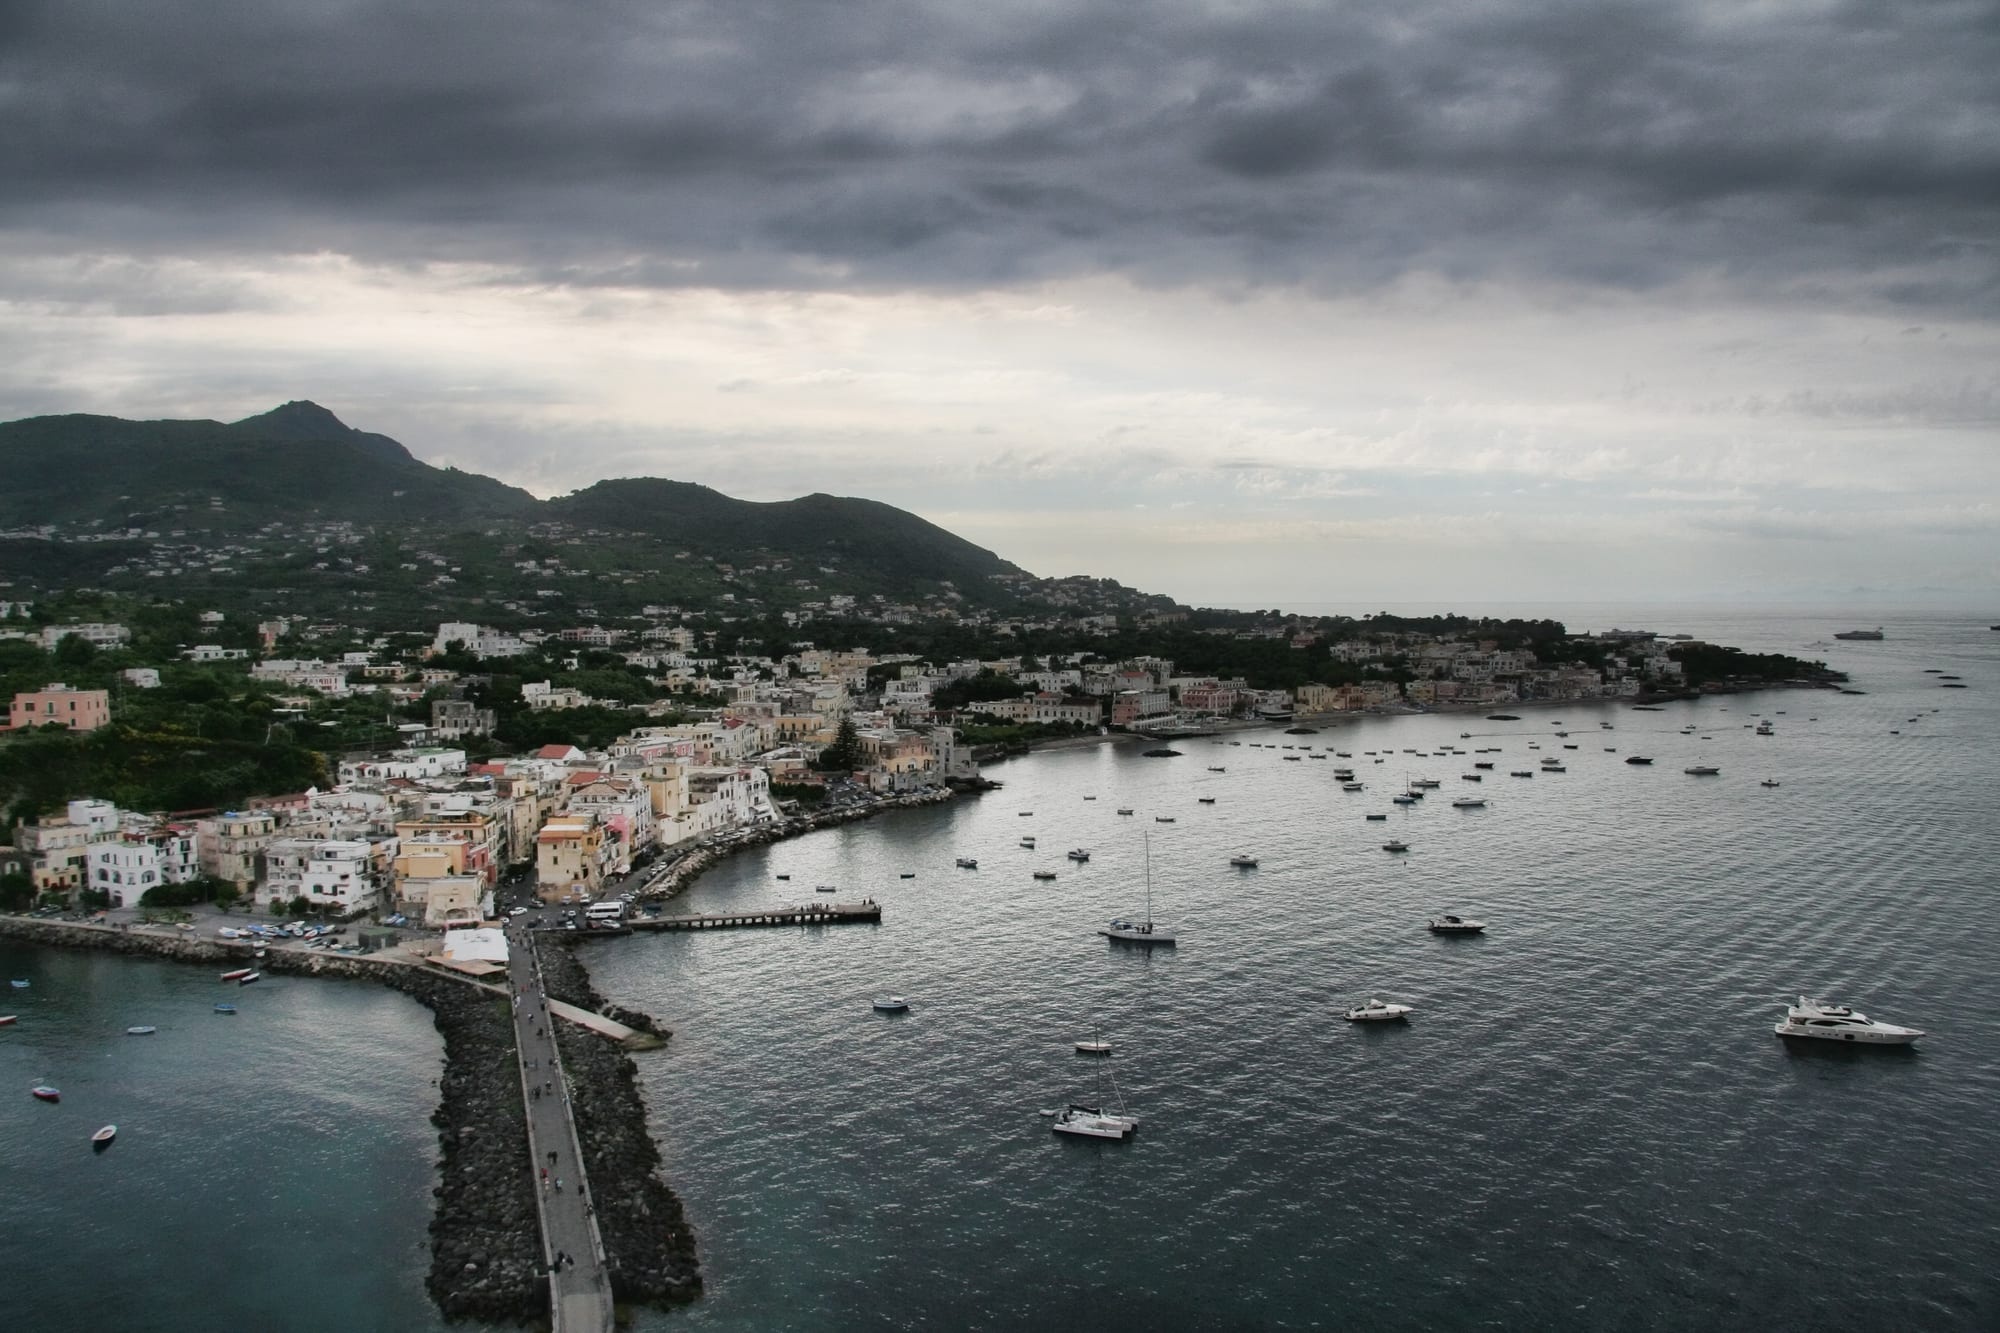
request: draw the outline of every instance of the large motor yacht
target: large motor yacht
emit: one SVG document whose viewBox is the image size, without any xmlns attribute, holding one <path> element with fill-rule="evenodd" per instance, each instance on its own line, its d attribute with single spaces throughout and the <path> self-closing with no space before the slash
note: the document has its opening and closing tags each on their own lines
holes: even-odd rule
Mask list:
<svg viewBox="0 0 2000 1333">
<path fill-rule="evenodd" d="M 1773 1029 L 1780 1036 L 1859 1043 L 1907 1045 L 1926 1035 L 1920 1030 L 1878 1022 L 1845 1005 L 1834 1005 L 1801 996 L 1796 1005 L 1788 1007 L 1785 1019 Z"/>
</svg>

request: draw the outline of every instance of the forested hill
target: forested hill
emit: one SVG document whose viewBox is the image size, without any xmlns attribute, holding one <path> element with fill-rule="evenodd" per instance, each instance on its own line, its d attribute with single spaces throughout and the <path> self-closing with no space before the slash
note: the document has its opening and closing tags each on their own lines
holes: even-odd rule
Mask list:
<svg viewBox="0 0 2000 1333">
<path fill-rule="evenodd" d="M 351 428 L 317 403 L 295 402 L 240 421 L 134 421 L 91 415 L 45 416 L 0 425 L 0 584 L 13 580 L 17 595 L 83 579 L 100 588 L 159 591 L 161 577 L 220 605 L 294 596 L 315 612 L 429 611 L 503 620 L 509 603 L 558 597 L 613 615 L 648 602 L 732 603 L 776 609 L 842 595 L 990 607 L 1010 604 L 1015 594 L 995 576 L 1023 576 L 1014 564 L 912 514 L 875 501 L 818 494 L 772 504 L 742 501 L 692 483 L 646 478 L 605 481 L 549 502 L 483 475 L 425 464 L 392 438 Z"/>
</svg>

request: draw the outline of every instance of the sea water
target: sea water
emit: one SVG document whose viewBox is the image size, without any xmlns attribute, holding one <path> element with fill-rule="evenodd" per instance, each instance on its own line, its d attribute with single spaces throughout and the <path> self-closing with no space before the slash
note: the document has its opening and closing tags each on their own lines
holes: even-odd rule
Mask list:
<svg viewBox="0 0 2000 1333">
<path fill-rule="evenodd" d="M 1004 790 L 757 849 L 714 868 L 669 911 L 717 911 L 812 899 L 818 882 L 885 905 L 881 925 L 660 935 L 596 945 L 586 955 L 599 988 L 675 1029 L 669 1049 L 639 1058 L 668 1175 L 690 1208 L 710 1287 L 698 1306 L 640 1317 L 643 1329 L 1990 1328 L 2000 1325 L 2000 987 L 1991 932 L 2000 855 L 2000 635 L 1964 617 L 1889 622 L 1883 643 L 1832 643 L 1826 617 L 1694 617 L 1656 627 L 1829 660 L 1866 694 L 1775 690 L 1637 710 L 1611 703 L 1513 709 L 1517 723 L 1461 714 L 1367 719 L 1175 742 L 1180 758 L 1143 758 L 1136 743 L 1039 754 L 989 769 Z M 1799 993 L 1838 999 L 1929 1033 L 1916 1049 L 1856 1051 L 1781 1041 L 1771 1029 Z M 1141 1118 L 1131 1143 L 1076 1142 L 1051 1134 L 1044 1110 L 1104 1096 Z M 1143 914 L 1149 864 L 1153 914 L 1180 934 L 1177 948 L 1142 950 L 1094 934 L 1111 916 Z M 1407 1024 L 1347 1025 L 1340 1009 L 1372 996 L 1416 1006 Z M 1446 911 L 1489 922 L 1478 938 L 1434 937 L 1424 921 Z M 1414 776 L 1444 784 L 1414 808 L 1388 801 Z M 1072 1042 L 1100 1034 L 1117 1048 L 1108 1063 L 1075 1054 Z M 884 990 L 909 997 L 907 1015 L 871 1011 Z M 1340 791 L 1335 765 L 1352 764 L 1365 792 Z M 1965 677 L 1948 691 L 1924 667 Z"/>
</svg>

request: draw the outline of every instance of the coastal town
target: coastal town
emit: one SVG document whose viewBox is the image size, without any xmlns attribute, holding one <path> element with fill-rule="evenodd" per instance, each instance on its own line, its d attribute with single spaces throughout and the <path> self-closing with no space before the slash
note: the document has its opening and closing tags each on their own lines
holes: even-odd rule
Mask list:
<svg viewBox="0 0 2000 1333">
<path fill-rule="evenodd" d="M 93 733 L 119 726 L 122 711 L 182 673 L 222 678 L 261 707 L 270 740 L 330 729 L 356 705 L 381 714 L 374 743 L 321 754 L 319 779 L 300 790 L 245 790 L 225 808 L 131 809 L 92 791 L 68 791 L 36 810 L 15 799 L 11 837 L 0 848 L 0 881 L 14 910 L 90 911 L 188 903 L 182 885 L 249 913 L 450 929 L 495 921 L 503 882 L 528 889 L 520 900 L 574 910 L 652 865 L 741 837 L 773 834 L 825 813 L 854 813 L 980 786 L 979 763 L 1036 741 L 1188 736 L 1271 719 L 1646 697 L 1688 691 L 1687 653 L 1706 646 L 1638 630 L 1507 645 L 1493 636 L 1365 628 L 1324 644 L 1327 627 L 1308 622 L 1227 631 L 1299 652 L 1316 645 L 1350 680 L 1275 688 L 1187 670 L 1160 656 L 1108 657 L 1081 644 L 1072 652 L 957 660 L 795 643 L 785 655 L 716 654 L 667 608 L 643 630 L 583 625 L 550 632 L 447 621 L 426 638 L 377 636 L 362 647 L 311 655 L 314 641 L 352 638 L 336 628 L 277 618 L 256 622 L 253 648 L 199 642 L 156 664 L 127 666 L 131 629 L 113 622 L 26 623 L 31 605 L 0 602 L 0 647 L 44 654 L 50 675 L 12 695 L 7 731 Z M 496 737 L 498 709 L 481 704 L 504 675 L 515 681 L 506 703 L 544 734 L 562 734 L 564 717 L 613 717 L 625 725 L 598 743 L 549 742 L 514 749 Z M 561 678 L 587 678 L 584 656 L 625 669 L 615 684 L 643 681 L 654 698 L 599 698 Z M 96 664 L 109 683 L 87 688 L 53 676 L 61 662 Z M 519 675 L 522 662 L 555 669 L 547 680 Z M 203 628 L 226 629 L 225 614 L 202 613 Z"/>
</svg>

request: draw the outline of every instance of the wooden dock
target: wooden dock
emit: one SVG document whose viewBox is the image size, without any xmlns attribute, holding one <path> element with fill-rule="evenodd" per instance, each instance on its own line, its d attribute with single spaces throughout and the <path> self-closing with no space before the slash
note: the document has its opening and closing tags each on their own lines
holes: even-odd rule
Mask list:
<svg viewBox="0 0 2000 1333">
<path fill-rule="evenodd" d="M 863 923 L 879 923 L 883 917 L 881 905 L 870 900 L 859 903 L 814 903 L 740 912 L 699 915 L 665 915 L 654 917 L 641 916 L 627 920 L 623 925 L 630 930 L 693 930 Z"/>
</svg>

